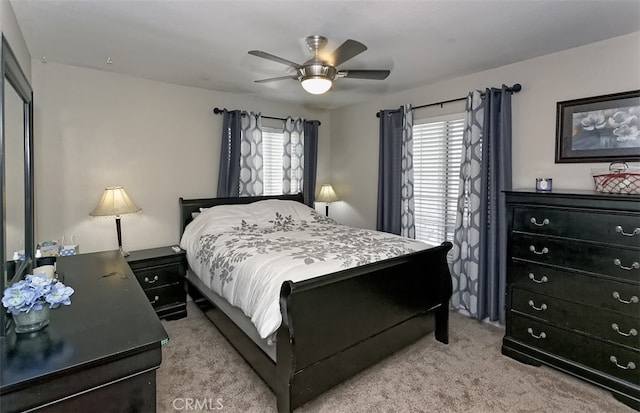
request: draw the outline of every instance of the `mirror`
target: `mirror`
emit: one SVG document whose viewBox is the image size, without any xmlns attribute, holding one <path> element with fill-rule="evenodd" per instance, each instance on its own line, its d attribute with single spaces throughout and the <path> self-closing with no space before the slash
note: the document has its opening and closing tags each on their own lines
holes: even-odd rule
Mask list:
<svg viewBox="0 0 640 413">
<path fill-rule="evenodd" d="M 0 214 L 3 218 L 0 252 L 0 262 L 2 266 L 2 276 L 0 276 L 0 294 L 2 294 L 6 285 L 21 278 L 31 270 L 34 257 L 34 192 L 32 162 L 33 132 L 33 96 L 31 87 L 5 37 L 3 34 L 0 49 L 0 119 L 0 182 L 2 186 L 0 208 Z M 0 338 L 6 337 L 8 323 L 5 309 L 0 307 Z M 19 260 L 14 260 L 13 252 L 24 249 L 24 253 Z"/>
<path fill-rule="evenodd" d="M 13 87 L 9 84 L 4 87 L 4 132 L 5 142 L 4 149 L 5 171 L 5 235 L 6 239 L 5 248 L 5 256 L 8 261 L 14 261 L 24 253 L 25 229 L 25 216 L 24 145 L 23 112 L 23 102 Z M 8 271 L 6 276 L 9 280 L 13 275 Z"/>
</svg>

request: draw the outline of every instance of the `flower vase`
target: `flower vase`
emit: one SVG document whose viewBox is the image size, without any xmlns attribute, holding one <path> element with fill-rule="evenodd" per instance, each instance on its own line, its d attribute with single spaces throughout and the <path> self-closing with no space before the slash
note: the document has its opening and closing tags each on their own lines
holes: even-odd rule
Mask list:
<svg viewBox="0 0 640 413">
<path fill-rule="evenodd" d="M 36 310 L 32 309 L 27 312 L 20 312 L 16 315 L 12 315 L 15 323 L 15 333 L 28 333 L 40 330 L 49 324 L 50 314 L 50 309 L 48 305 L 44 305 L 40 310 Z"/>
</svg>

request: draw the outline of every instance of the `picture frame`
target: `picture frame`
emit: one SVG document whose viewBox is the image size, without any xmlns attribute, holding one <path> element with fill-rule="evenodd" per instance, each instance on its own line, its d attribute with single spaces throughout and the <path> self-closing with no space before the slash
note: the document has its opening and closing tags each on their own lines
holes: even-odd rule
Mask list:
<svg viewBox="0 0 640 413">
<path fill-rule="evenodd" d="M 630 91 L 586 98 L 557 102 L 556 150 L 555 163 L 613 162 L 640 161 L 640 90 Z"/>
</svg>

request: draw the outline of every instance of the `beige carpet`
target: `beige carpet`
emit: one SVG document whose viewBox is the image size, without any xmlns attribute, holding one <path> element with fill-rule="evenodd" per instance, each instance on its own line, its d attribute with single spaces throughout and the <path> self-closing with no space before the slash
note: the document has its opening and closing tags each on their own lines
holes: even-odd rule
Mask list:
<svg viewBox="0 0 640 413">
<path fill-rule="evenodd" d="M 503 331 L 499 328 L 481 323 L 456 313 L 452 313 L 450 323 L 450 344 L 445 345 L 438 342 L 430 335 L 364 371 L 296 410 L 300 412 L 558 412 L 634 412 L 604 390 L 550 368 L 527 366 L 500 354 Z M 187 318 L 163 322 L 171 341 L 163 347 L 163 362 L 157 373 L 157 412 L 198 411 L 242 412 L 276 412 L 276 397 L 202 313 L 190 301 Z"/>
</svg>

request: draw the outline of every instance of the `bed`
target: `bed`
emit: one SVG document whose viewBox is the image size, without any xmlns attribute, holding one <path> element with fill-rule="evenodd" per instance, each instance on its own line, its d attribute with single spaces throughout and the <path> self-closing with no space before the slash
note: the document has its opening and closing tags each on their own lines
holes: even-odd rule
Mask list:
<svg viewBox="0 0 640 413">
<path fill-rule="evenodd" d="M 439 246 L 418 250 L 407 244 L 410 251 L 401 255 L 334 271 L 324 275 L 300 280 L 294 270 L 277 287 L 275 302 L 279 322 L 274 330 L 252 323 L 246 311 L 231 305 L 221 296 L 228 294 L 224 291 L 213 291 L 197 262 L 191 246 L 185 247 L 190 265 L 186 276 L 188 293 L 197 305 L 275 393 L 278 412 L 289 412 L 378 361 L 433 331 L 437 341 L 448 343 L 448 307 L 452 286 L 446 256 L 452 245 L 447 241 Z M 250 204 L 253 209 L 272 204 L 269 200 L 293 201 L 302 205 L 302 194 L 291 195 L 231 198 L 180 199 L 180 217 L 181 245 L 189 245 L 182 236 L 198 224 L 188 227 L 192 221 L 202 222 L 210 207 Z M 313 209 L 313 220 L 325 223 Z M 242 222 L 244 227 L 251 227 L 251 223 Z"/>
</svg>

